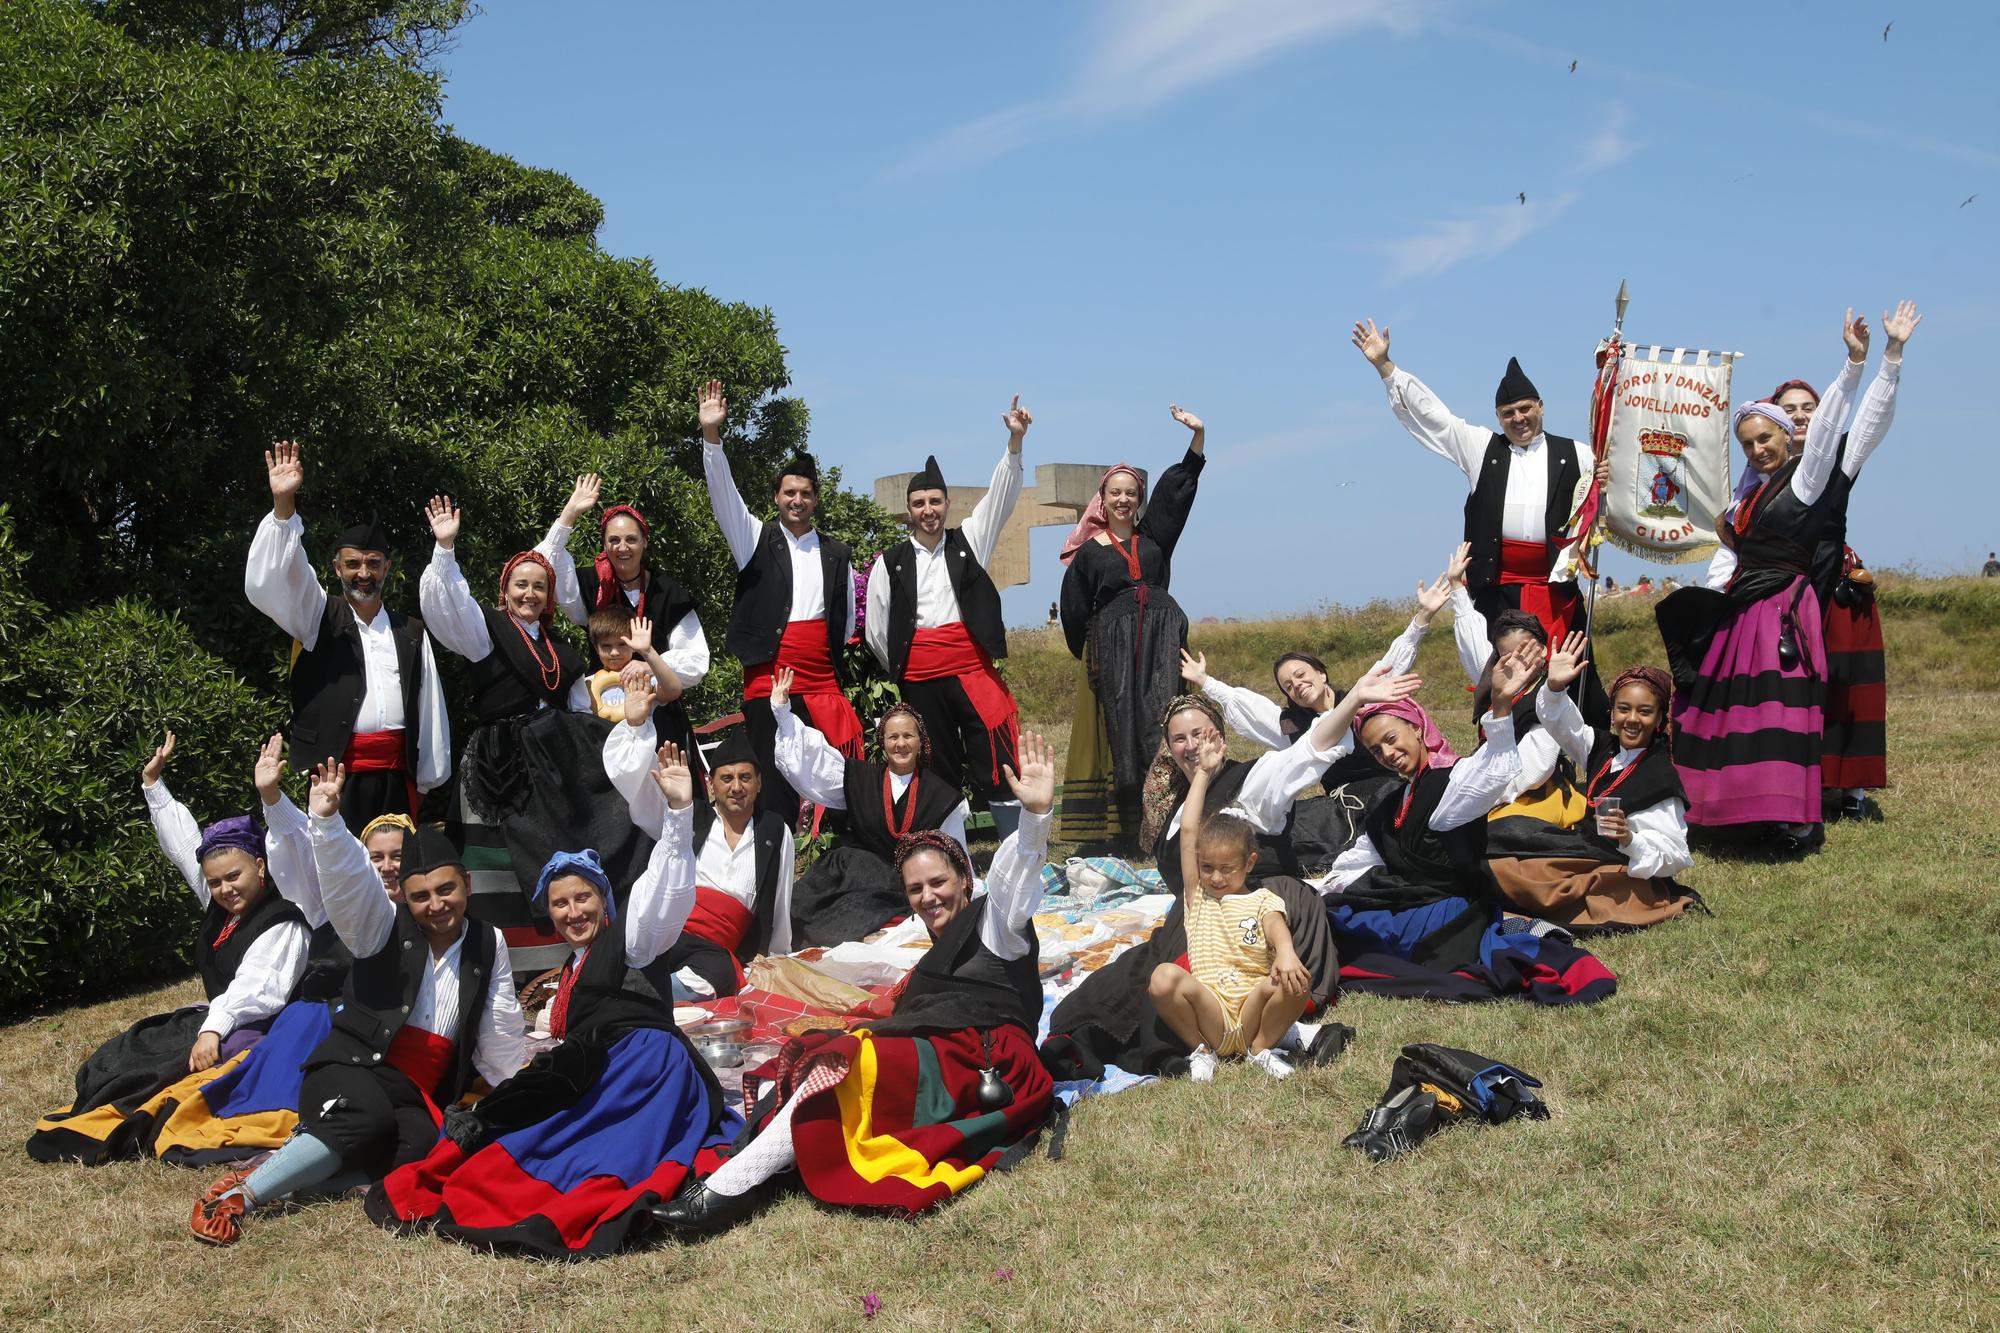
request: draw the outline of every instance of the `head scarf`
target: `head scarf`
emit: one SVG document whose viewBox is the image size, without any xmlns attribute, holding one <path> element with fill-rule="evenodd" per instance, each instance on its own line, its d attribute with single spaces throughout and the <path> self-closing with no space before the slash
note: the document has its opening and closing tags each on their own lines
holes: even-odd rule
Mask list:
<svg viewBox="0 0 2000 1333">
<path fill-rule="evenodd" d="M 581 877 L 597 888 L 605 903 L 604 920 L 607 924 L 616 918 L 615 900 L 609 879 L 595 850 L 586 849 L 579 851 L 556 851 L 542 869 L 531 897 L 531 906 L 544 912 L 548 889 L 554 880 L 569 876 Z"/>
<path fill-rule="evenodd" d="M 1217 705 L 1201 694 L 1182 694 L 1174 697 L 1161 715 L 1162 739 L 1143 781 L 1141 795 L 1142 819 L 1139 842 L 1142 850 L 1149 853 L 1154 851 L 1174 811 L 1186 796 L 1190 782 L 1173 759 L 1170 746 L 1164 732 L 1172 717 L 1183 711 L 1201 712 L 1226 739 L 1224 720 Z"/>
<path fill-rule="evenodd" d="M 1405 720 L 1417 729 L 1426 752 L 1427 766 L 1434 768 L 1448 768 L 1457 762 L 1458 756 L 1426 710 L 1411 697 L 1367 705 L 1358 710 L 1352 724 L 1352 732 L 1357 750 L 1362 748 L 1361 734 L 1365 721 L 1379 715 L 1389 715 Z"/>
<path fill-rule="evenodd" d="M 879 716 L 876 728 L 876 737 L 878 748 L 885 748 L 886 729 L 891 719 L 900 716 L 906 716 L 912 720 L 919 738 L 918 768 L 924 769 L 932 764 L 932 746 L 924 720 L 916 708 L 907 702 L 899 701 L 888 708 Z"/>
<path fill-rule="evenodd" d="M 256 858 L 266 858 L 265 826 L 261 816 L 254 813 L 228 817 L 210 824 L 202 831 L 196 854 L 197 861 L 202 861 L 214 853 L 226 850 L 241 850 Z"/>
<path fill-rule="evenodd" d="M 409 815 L 398 813 L 391 813 L 378 816 L 366 823 L 360 832 L 358 840 L 365 845 L 370 838 L 377 833 L 390 828 L 398 829 L 406 833 L 416 832 L 416 825 Z"/>
<path fill-rule="evenodd" d="M 1141 507 L 1145 503 L 1147 478 L 1144 471 L 1129 464 L 1120 463 L 1106 470 L 1101 477 L 1100 482 L 1085 510 L 1062 547 L 1059 558 L 1064 565 L 1070 564 L 1077 550 L 1108 528 L 1108 513 L 1103 500 L 1104 489 L 1112 475 L 1121 472 L 1131 473 L 1139 482 Z"/>
<path fill-rule="evenodd" d="M 921 830 L 905 835 L 899 839 L 893 853 L 893 868 L 898 892 L 902 892 L 902 871 L 907 859 L 920 852 L 928 850 L 940 853 L 969 886 L 973 879 L 972 869 L 965 849 L 957 840 L 938 830 Z"/>
<path fill-rule="evenodd" d="M 1814 400 L 1816 406 L 1820 398 L 1818 391 L 1809 383 L 1801 379 L 1791 379 L 1782 383 L 1774 389 L 1766 401 L 1775 404 L 1785 393 L 1794 389 L 1801 389 L 1808 393 Z"/>
<path fill-rule="evenodd" d="M 496 602 L 497 609 L 506 610 L 506 589 L 513 573 L 522 564 L 531 563 L 537 565 L 544 571 L 547 581 L 547 589 L 544 607 L 538 621 L 546 634 L 551 628 L 555 597 L 556 578 L 551 562 L 537 550 L 520 551 L 510 558 L 503 567 L 499 580 L 499 592 Z"/>
<path fill-rule="evenodd" d="M 650 544 L 650 526 L 635 505 L 617 504 L 605 510 L 600 519 L 601 548 L 594 561 L 597 583 L 594 608 L 601 608 L 623 600 L 621 582 L 613 568 L 608 549 L 602 544 L 602 535 L 613 519 L 622 516 L 632 519 L 639 529 L 642 537 Z M 640 572 L 641 586 L 644 589 L 647 572 L 642 564 Z"/>
<path fill-rule="evenodd" d="M 1735 440 L 1738 427 L 1749 416 L 1760 416 L 1769 419 L 1781 427 L 1789 438 L 1795 438 L 1795 428 L 1789 415 L 1769 401 L 1748 401 L 1739 405 L 1733 412 L 1730 424 L 1730 439 Z M 1738 506 L 1755 492 L 1765 478 L 1753 466 L 1746 462 L 1734 491 L 1731 504 L 1726 507 L 1721 518 L 1732 517 Z"/>
<path fill-rule="evenodd" d="M 1673 683 L 1668 671 L 1650 665 L 1636 665 L 1625 670 L 1613 679 L 1607 692 L 1607 699 L 1615 702 L 1618 694 L 1626 684 L 1639 683 L 1653 691 L 1660 701 L 1660 717 L 1657 736 L 1664 739 L 1670 750 L 1672 743 L 1671 703 L 1673 695 Z"/>
</svg>

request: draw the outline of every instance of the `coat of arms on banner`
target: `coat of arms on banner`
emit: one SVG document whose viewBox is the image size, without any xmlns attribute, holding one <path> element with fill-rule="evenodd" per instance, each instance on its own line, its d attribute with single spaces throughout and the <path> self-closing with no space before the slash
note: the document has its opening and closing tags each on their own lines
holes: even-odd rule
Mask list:
<svg viewBox="0 0 2000 1333">
<path fill-rule="evenodd" d="M 1646 517 L 1661 519 L 1687 518 L 1689 513 L 1687 484 L 1681 461 L 1688 445 L 1687 436 L 1681 433 L 1655 429 L 1640 431 L 1637 444 L 1652 475 L 1647 483 L 1647 503 L 1639 512 Z"/>
</svg>

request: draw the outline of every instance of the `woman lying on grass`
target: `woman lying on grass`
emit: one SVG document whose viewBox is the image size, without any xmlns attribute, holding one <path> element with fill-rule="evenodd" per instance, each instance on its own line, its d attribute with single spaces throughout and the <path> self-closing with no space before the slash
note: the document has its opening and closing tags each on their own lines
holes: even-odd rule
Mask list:
<svg viewBox="0 0 2000 1333">
<path fill-rule="evenodd" d="M 910 907 L 930 932 L 931 948 L 890 995 L 888 1016 L 848 1033 L 820 1032 L 793 1039 L 761 1073 L 772 1073 L 775 1090 L 752 1115 L 754 1131 L 721 1168 L 653 1212 L 663 1223 L 689 1234 L 719 1231 L 750 1215 L 791 1173 L 822 1203 L 917 1214 L 973 1186 L 1013 1147 L 1034 1138 L 1051 1110 L 1054 1086 L 1033 1045 L 1042 1007 L 1037 941 L 1030 919 L 1038 904 L 1055 783 L 1054 753 L 1038 734 L 1021 733 L 1019 774 L 1002 772 L 1024 811 L 1020 825 L 996 850 L 983 897 L 973 898 L 971 868 L 960 843 L 934 831 L 908 835 L 896 848 L 896 871 Z"/>
</svg>

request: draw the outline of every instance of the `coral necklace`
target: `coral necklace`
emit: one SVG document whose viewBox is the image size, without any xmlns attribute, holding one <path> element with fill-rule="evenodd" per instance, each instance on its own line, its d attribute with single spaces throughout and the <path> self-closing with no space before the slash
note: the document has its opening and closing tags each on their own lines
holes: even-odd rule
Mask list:
<svg viewBox="0 0 2000 1333">
<path fill-rule="evenodd" d="M 551 641 L 548 645 L 548 661 L 544 663 L 538 650 L 536 637 L 529 634 L 525 626 L 510 613 L 508 618 L 520 636 L 539 673 L 544 693 L 554 695 L 560 683 L 561 668 L 556 645 Z"/>
<path fill-rule="evenodd" d="M 885 815 L 885 824 L 891 837 L 899 840 L 911 832 L 916 816 L 920 778 L 920 773 L 912 772 L 907 793 L 907 805 L 899 827 L 894 810 L 894 797 L 891 771 L 884 769 L 882 787 Z"/>
</svg>

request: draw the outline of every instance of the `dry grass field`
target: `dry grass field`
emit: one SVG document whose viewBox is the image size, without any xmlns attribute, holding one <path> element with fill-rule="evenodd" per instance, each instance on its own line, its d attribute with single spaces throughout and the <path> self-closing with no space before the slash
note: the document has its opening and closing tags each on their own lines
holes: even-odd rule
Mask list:
<svg viewBox="0 0 2000 1333">
<path fill-rule="evenodd" d="M 214 1252 L 188 1238 L 185 1219 L 204 1177 L 147 1163 L 88 1170 L 34 1166 L 18 1148 L 0 1157 L 0 1325 L 10 1328 L 834 1328 L 862 1326 L 864 1295 L 880 1298 L 872 1328 L 1595 1328 L 1991 1327 L 2000 1316 L 2000 796 L 2000 589 L 1970 581 L 1889 582 L 1882 596 L 1890 635 L 1892 774 L 1885 824 L 1835 826 L 1824 852 L 1798 865 L 1714 852 L 1691 877 L 1716 914 L 1595 945 L 1621 982 L 1610 1002 L 1571 1012 L 1350 998 L 1336 1013 L 1360 1035 L 1337 1065 L 1275 1085 L 1253 1070 L 1225 1069 L 1212 1086 L 1154 1086 L 1081 1106 L 1060 1163 L 1039 1156 L 917 1225 L 823 1212 L 797 1198 L 707 1245 L 659 1247 L 580 1267 L 527 1263 L 374 1230 L 350 1202 L 260 1219 L 237 1250 Z M 1383 1086 L 1399 1045 L 1424 1039 L 1470 1048 L 1513 1062 L 1544 1079 L 1552 1120 L 1442 1135 L 1411 1158 L 1376 1168 L 1337 1143 Z M 62 1103 L 74 1063 L 122 1023 L 197 995 L 193 982 L 34 1017 L 0 1030 L 0 1114 L 18 1143 L 40 1110 Z M 1351 675 L 1381 650 L 1404 613 L 1377 607 L 1281 622 L 1195 628 L 1216 675 L 1266 686 L 1275 652 L 1303 645 Z M 1059 639 L 1040 631 L 1019 636 L 1010 669 L 1032 723 L 1066 736 L 1071 676 Z M 1651 652 L 1648 607 L 1619 601 L 1600 617 L 1605 674 Z M 1463 741 L 1467 714 L 1446 630 L 1425 645 L 1426 695 Z"/>
</svg>

